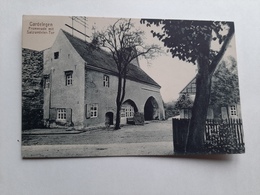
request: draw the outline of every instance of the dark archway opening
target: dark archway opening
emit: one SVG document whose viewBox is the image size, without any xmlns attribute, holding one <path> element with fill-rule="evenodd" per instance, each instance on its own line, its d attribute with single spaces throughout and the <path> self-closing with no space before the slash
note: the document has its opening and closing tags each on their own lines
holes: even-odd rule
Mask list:
<svg viewBox="0 0 260 195">
<path fill-rule="evenodd" d="M 145 104 L 144 109 L 144 117 L 146 121 L 159 119 L 159 107 L 157 102 L 154 97 L 149 97 Z"/>
</svg>

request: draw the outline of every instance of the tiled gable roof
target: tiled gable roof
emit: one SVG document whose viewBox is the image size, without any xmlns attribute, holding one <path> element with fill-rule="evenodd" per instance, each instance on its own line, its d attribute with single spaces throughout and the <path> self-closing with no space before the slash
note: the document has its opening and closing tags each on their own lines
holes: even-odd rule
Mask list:
<svg viewBox="0 0 260 195">
<path fill-rule="evenodd" d="M 68 39 L 72 45 L 82 58 L 86 61 L 89 66 L 93 66 L 93 68 L 97 68 L 103 70 L 108 71 L 115 74 L 118 72 L 116 65 L 111 55 L 107 52 L 101 49 L 95 49 L 91 44 L 71 35 L 67 32 L 63 30 L 62 31 Z M 149 84 L 159 87 L 161 86 L 157 83 L 150 77 L 139 67 L 136 66 L 132 64 L 128 65 L 129 70 L 127 74 L 127 78 L 132 80 Z"/>
</svg>

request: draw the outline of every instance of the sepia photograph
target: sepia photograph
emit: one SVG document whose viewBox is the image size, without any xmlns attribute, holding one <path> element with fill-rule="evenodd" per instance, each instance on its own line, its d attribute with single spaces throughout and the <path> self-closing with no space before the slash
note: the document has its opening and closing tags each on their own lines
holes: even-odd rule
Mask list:
<svg viewBox="0 0 260 195">
<path fill-rule="evenodd" d="M 238 67 L 235 39 L 235 25 L 233 21 L 188 20 L 137 18 L 104 18 L 80 16 L 45 16 L 23 15 L 22 42 L 22 158 L 31 158 L 88 157 L 105 156 L 165 156 L 195 154 L 239 154 L 245 152 L 244 133 L 242 119 L 239 89 Z"/>
</svg>

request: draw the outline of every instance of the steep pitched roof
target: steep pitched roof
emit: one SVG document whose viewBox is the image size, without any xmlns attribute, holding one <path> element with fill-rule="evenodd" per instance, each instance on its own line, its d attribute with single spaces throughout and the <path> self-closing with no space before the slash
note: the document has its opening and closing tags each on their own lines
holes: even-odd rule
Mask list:
<svg viewBox="0 0 260 195">
<path fill-rule="evenodd" d="M 116 65 L 111 55 L 107 52 L 101 49 L 95 49 L 91 44 L 71 35 L 67 32 L 63 30 L 62 31 L 68 39 L 72 45 L 82 58 L 86 61 L 88 65 L 104 70 L 111 72 L 115 74 L 118 72 Z M 128 66 L 129 70 L 127 74 L 127 78 L 132 80 L 149 84 L 159 87 L 161 86 L 157 83 L 150 77 L 140 68 L 132 64 Z"/>
</svg>

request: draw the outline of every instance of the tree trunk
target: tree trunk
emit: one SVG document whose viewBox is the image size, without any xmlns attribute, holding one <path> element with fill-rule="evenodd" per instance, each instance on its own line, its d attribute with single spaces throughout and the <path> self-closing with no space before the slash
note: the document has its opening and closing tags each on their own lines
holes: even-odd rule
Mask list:
<svg viewBox="0 0 260 195">
<path fill-rule="evenodd" d="M 192 116 L 189 124 L 187 140 L 186 141 L 186 153 L 202 153 L 205 151 L 204 144 L 204 134 L 206 125 L 207 113 L 210 99 L 211 83 L 211 79 L 214 72 L 216 68 L 223 56 L 233 36 L 234 32 L 234 26 L 232 22 L 229 25 L 230 28 L 226 38 L 219 52 L 209 65 L 209 55 L 211 39 L 211 36 L 206 38 L 204 42 L 199 46 L 200 54 L 198 58 L 198 72 L 196 80 L 196 95 L 193 106 L 192 111 Z M 208 32 L 207 34 L 212 34 Z"/>
<path fill-rule="evenodd" d="M 211 38 L 208 38 L 204 43 L 200 45 L 200 50 L 201 54 L 197 60 L 198 72 L 196 78 L 196 94 L 192 110 L 192 115 L 189 124 L 188 131 L 188 135 L 186 141 L 186 153 L 202 153 L 204 150 L 204 134 L 206 125 L 207 113 L 210 99 L 211 85 L 211 80 L 212 74 L 210 74 L 210 66 L 209 55 Z"/>
<path fill-rule="evenodd" d="M 120 114 L 121 106 L 117 104 L 116 113 L 116 121 L 114 129 L 116 130 L 120 129 Z"/>
<path fill-rule="evenodd" d="M 120 99 L 121 101 L 122 85 L 122 80 L 121 76 L 118 76 L 118 87 L 116 101 L 116 123 L 114 129 L 116 130 L 120 129 L 120 121 L 121 117 L 120 113 L 121 109 L 121 103 Z"/>
<path fill-rule="evenodd" d="M 116 107 L 117 105 L 116 112 L 116 122 L 114 130 L 115 128 L 115 130 L 120 129 L 121 112 L 120 114 L 122 104 L 124 100 L 125 94 L 126 78 L 126 72 L 127 74 L 126 69 L 123 74 L 123 76 L 119 76 L 118 79 L 118 91 L 116 101 Z"/>
<path fill-rule="evenodd" d="M 208 66 L 203 60 L 199 62 L 199 67 L 203 66 L 203 68 L 199 68 L 199 71 L 197 75 L 196 82 L 196 95 L 192 110 L 192 116 L 189 124 L 188 135 L 186 145 L 186 152 L 191 153 L 196 153 L 203 152 L 204 140 L 204 133 L 206 124 L 207 114 L 209 103 L 210 98 L 211 82 L 211 78 L 209 74 L 208 73 Z"/>
</svg>

